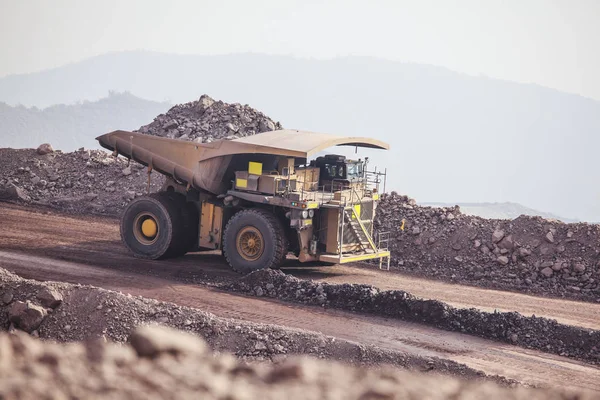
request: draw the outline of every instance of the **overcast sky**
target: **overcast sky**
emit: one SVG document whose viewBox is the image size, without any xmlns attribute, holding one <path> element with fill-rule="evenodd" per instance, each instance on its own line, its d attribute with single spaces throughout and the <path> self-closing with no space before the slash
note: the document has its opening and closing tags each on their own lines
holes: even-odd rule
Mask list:
<svg viewBox="0 0 600 400">
<path fill-rule="evenodd" d="M 31 72 L 62 65 L 112 51 L 143 49 L 175 53 L 212 54 L 251 52 L 325 58 L 347 55 L 367 55 L 396 60 L 440 65 L 460 72 L 522 82 L 531 82 L 600 100 L 600 0 L 514 0 L 508 1 L 486 0 L 411 0 L 360 0 L 320 1 L 306 0 L 172 1 L 158 0 L 0 0 L 0 75 Z"/>
</svg>

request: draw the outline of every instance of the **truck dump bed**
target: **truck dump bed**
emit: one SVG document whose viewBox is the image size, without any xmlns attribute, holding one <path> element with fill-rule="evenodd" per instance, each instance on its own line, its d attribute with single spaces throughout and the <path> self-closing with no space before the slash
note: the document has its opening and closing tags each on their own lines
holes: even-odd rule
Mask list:
<svg viewBox="0 0 600 400">
<path fill-rule="evenodd" d="M 119 130 L 97 137 L 102 147 L 124 156 L 196 189 L 216 194 L 224 193 L 230 186 L 236 170 L 243 169 L 249 160 L 263 162 L 267 166 L 275 163 L 280 156 L 292 157 L 305 159 L 327 148 L 342 145 L 383 149 L 389 149 L 389 145 L 376 139 L 360 137 L 345 137 L 320 133 L 292 130 L 281 130 L 268 132 L 233 140 L 222 140 L 209 143 L 198 143 L 166 138 Z"/>
</svg>

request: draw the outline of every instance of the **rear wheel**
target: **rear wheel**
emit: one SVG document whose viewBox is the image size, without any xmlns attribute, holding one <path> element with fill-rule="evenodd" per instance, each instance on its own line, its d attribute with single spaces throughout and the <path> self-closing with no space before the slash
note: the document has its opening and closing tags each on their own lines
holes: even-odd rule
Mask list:
<svg viewBox="0 0 600 400">
<path fill-rule="evenodd" d="M 248 209 L 237 212 L 228 222 L 225 230 L 223 247 L 226 259 L 231 267 L 236 271 L 242 273 L 247 273 L 255 270 L 269 268 L 279 268 L 285 259 L 287 252 L 287 242 L 283 225 L 273 214 L 267 211 L 258 209 Z"/>
<path fill-rule="evenodd" d="M 151 195 L 138 198 L 132 201 L 124 211 L 121 218 L 120 230 L 123 243 L 136 257 L 148 259 L 156 259 L 172 257 L 179 255 L 183 233 L 182 225 L 182 218 L 175 201 L 164 193 L 157 193 Z"/>
</svg>

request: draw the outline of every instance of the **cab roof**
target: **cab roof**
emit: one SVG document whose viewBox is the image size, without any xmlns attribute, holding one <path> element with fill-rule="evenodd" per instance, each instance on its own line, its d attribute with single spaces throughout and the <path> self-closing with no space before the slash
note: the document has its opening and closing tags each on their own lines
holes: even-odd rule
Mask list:
<svg viewBox="0 0 600 400">
<path fill-rule="evenodd" d="M 250 153 L 255 152 L 268 153 L 267 149 L 274 149 L 273 153 L 296 157 L 307 158 L 321 151 L 334 146 L 353 146 L 389 150 L 389 144 L 376 139 L 363 137 L 347 137 L 315 132 L 286 129 L 261 133 L 254 135 L 233 140 L 231 142 L 240 144 L 241 146 L 235 146 L 240 153 Z M 260 151 L 254 151 L 261 147 Z"/>
</svg>

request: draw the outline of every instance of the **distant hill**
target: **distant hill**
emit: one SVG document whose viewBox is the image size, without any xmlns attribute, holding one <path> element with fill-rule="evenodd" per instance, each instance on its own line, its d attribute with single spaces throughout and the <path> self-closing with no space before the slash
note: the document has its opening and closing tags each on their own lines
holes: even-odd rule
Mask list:
<svg viewBox="0 0 600 400">
<path fill-rule="evenodd" d="M 600 102 L 538 86 L 465 75 L 435 66 L 397 62 L 365 57 L 343 57 L 330 60 L 298 59 L 293 57 L 244 54 L 217 56 L 173 55 L 148 52 L 124 52 L 104 55 L 59 68 L 32 74 L 10 76 L 0 79 L 0 101 L 43 107 L 53 104 L 87 100 L 95 101 L 111 90 L 126 91 L 145 99 L 175 103 L 191 101 L 206 93 L 217 99 L 250 104 L 287 127 L 378 138 L 389 142 L 393 148 L 390 152 L 360 151 L 357 156 L 370 156 L 372 164 L 388 170 L 387 187 L 424 201 L 450 202 L 458 198 L 471 202 L 493 202 L 512 201 L 574 219 L 600 222 L 600 169 L 595 167 L 600 141 Z M 147 113 L 139 118 L 148 124 L 152 118 Z"/>
<path fill-rule="evenodd" d="M 111 93 L 109 96 L 96 101 L 85 101 L 77 104 L 52 106 L 44 109 L 32 108 L 21 106 L 12 107 L 4 103 L 0 103 L 0 147 L 8 147 L 19 148 L 28 147 L 35 148 L 41 143 L 50 142 L 56 150 L 71 151 L 81 147 L 92 148 L 98 148 L 98 143 L 93 139 L 101 134 L 118 129 L 135 129 L 152 120 L 155 116 L 168 110 L 170 104 L 144 100 L 127 93 Z"/>
<path fill-rule="evenodd" d="M 491 219 L 514 219 L 522 215 L 535 216 L 539 216 L 548 219 L 557 220 L 568 223 L 580 222 L 581 221 L 560 217 L 550 213 L 541 212 L 516 203 L 506 202 L 502 203 L 419 203 L 424 206 L 443 207 L 458 205 L 463 213 L 469 215 L 473 215 Z"/>
</svg>

